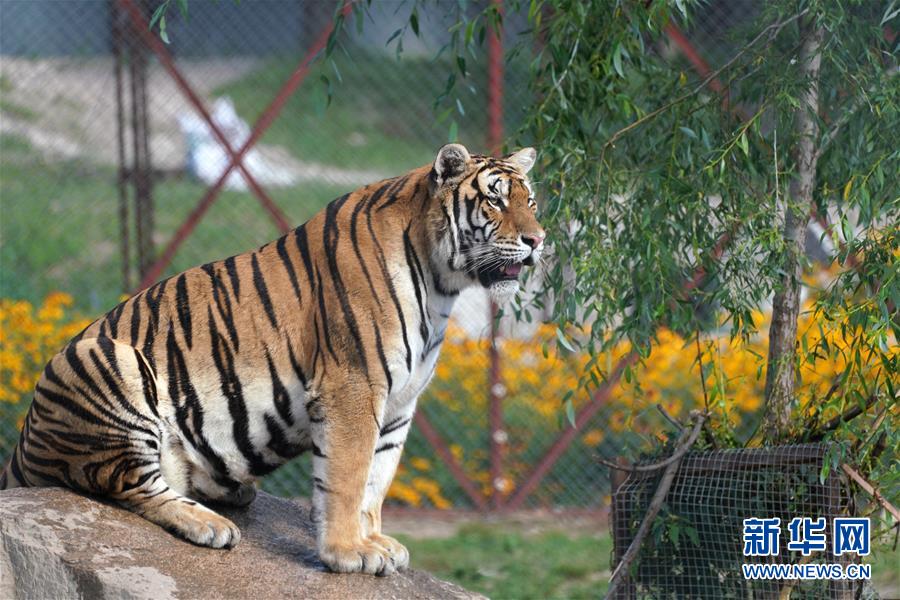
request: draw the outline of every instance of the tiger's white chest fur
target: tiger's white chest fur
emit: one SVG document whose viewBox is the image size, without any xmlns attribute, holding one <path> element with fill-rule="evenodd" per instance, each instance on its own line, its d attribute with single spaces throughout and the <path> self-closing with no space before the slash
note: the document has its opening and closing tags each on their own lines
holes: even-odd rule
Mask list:
<svg viewBox="0 0 900 600">
<path fill-rule="evenodd" d="M 421 317 L 417 317 L 407 328 L 411 357 L 411 368 L 407 370 L 405 362 L 405 353 L 398 348 L 391 366 L 392 374 L 396 374 L 394 386 L 388 396 L 386 415 L 391 411 L 402 410 L 414 401 L 425 388 L 433 375 L 447 329 L 449 318 L 456 296 L 443 296 L 430 289 L 425 304 L 425 321 L 421 323 Z"/>
<path fill-rule="evenodd" d="M 379 495 L 390 486 L 415 413 L 417 400 L 432 378 L 446 332 L 450 314 L 457 296 L 444 296 L 430 289 L 426 305 L 424 328 L 419 323 L 409 328 L 412 359 L 412 368 L 407 370 L 404 356 L 398 351 L 392 365 L 392 373 L 396 373 L 396 384 L 387 397 L 381 421 L 382 425 L 365 491 L 363 506 L 371 506 Z"/>
</svg>

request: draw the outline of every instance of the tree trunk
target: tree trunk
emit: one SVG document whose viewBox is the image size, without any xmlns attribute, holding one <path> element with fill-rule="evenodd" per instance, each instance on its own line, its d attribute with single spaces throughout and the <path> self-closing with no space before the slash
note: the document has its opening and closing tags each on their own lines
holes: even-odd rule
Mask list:
<svg viewBox="0 0 900 600">
<path fill-rule="evenodd" d="M 766 409 L 764 427 L 766 439 L 775 442 L 782 440 L 789 434 L 791 410 L 793 406 L 796 372 L 797 323 L 800 306 L 801 261 L 807 227 L 812 207 L 812 196 L 816 175 L 816 148 L 818 132 L 818 93 L 821 52 L 824 30 L 815 23 L 815 15 L 809 15 L 800 28 L 803 41 L 800 53 L 800 69 L 807 86 L 795 115 L 795 144 L 792 155 L 796 171 L 791 181 L 787 202 L 784 207 L 784 251 L 779 286 L 773 300 L 773 310 L 769 336 L 769 348 L 766 381 Z"/>
</svg>

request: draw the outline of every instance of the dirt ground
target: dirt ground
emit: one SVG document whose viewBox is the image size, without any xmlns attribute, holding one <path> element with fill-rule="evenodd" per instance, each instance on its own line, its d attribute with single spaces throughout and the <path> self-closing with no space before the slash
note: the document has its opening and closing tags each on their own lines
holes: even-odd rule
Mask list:
<svg viewBox="0 0 900 600">
<path fill-rule="evenodd" d="M 49 157 L 74 158 L 89 156 L 96 162 L 112 165 L 117 163 L 116 131 L 117 123 L 115 78 L 112 58 L 75 59 L 71 58 L 45 58 L 37 59 L 3 56 L 0 65 L 6 104 L 2 124 L 3 131 L 19 134 L 28 139 L 34 147 Z M 188 101 L 161 67 L 151 67 L 148 71 L 149 107 L 151 137 L 151 153 L 157 166 L 164 169 L 180 167 L 184 157 L 184 147 L 176 116 L 192 110 Z M 250 59 L 218 59 L 198 61 L 179 61 L 179 67 L 201 98 L 208 98 L 212 91 L 251 72 L 257 65 L 257 61 Z"/>
</svg>

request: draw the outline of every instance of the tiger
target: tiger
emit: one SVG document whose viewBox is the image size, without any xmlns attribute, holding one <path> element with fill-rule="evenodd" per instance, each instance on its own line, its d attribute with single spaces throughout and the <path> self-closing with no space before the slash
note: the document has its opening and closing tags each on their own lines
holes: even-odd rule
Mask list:
<svg viewBox="0 0 900 600">
<path fill-rule="evenodd" d="M 19 439 L 0 478 L 0 490 L 23 486 L 61 486 L 110 499 L 195 545 L 230 549 L 242 539 L 238 527 L 209 506 L 247 507 L 256 495 L 256 480 L 304 452 L 312 452 L 312 512 L 320 561 L 333 572 L 387 575 L 409 566 L 409 552 L 400 542 L 382 532 L 381 507 L 395 473 L 419 397 L 432 376 L 455 300 L 465 288 L 482 285 L 497 302 L 517 294 L 521 269 L 540 260 L 546 233 L 537 220 L 535 195 L 528 177 L 537 155 L 530 147 L 501 158 L 470 153 L 461 143 L 441 146 L 433 163 L 336 198 L 299 228 L 255 250 L 190 269 L 141 291 L 89 325 L 48 362 L 39 379 Z"/>
</svg>

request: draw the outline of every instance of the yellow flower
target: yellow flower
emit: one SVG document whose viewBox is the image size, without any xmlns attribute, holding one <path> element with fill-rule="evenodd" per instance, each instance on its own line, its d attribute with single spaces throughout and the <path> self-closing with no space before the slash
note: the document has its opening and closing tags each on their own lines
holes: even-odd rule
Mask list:
<svg viewBox="0 0 900 600">
<path fill-rule="evenodd" d="M 73 305 L 73 299 L 69 294 L 62 292 L 51 292 L 45 299 L 44 306 L 69 307 Z"/>
<path fill-rule="evenodd" d="M 603 441 L 604 437 L 604 432 L 599 429 L 592 429 L 585 434 L 582 439 L 583 443 L 588 446 L 592 447 L 596 447 Z"/>
<path fill-rule="evenodd" d="M 463 458 L 463 451 L 462 447 L 458 444 L 450 444 L 450 451 L 453 456 L 457 462 L 462 462 Z"/>
<path fill-rule="evenodd" d="M 19 422 L 28 407 L 36 382 L 49 359 L 57 352 L 77 333 L 89 324 L 89 320 L 73 317 L 67 310 L 74 304 L 71 296 L 61 292 L 52 292 L 46 297 L 37 310 L 28 301 L 20 300 L 0 299 L 0 383 L 0 402 L 20 405 L 21 409 L 9 414 L 17 416 Z"/>
<path fill-rule="evenodd" d="M 429 460 L 425 458 L 419 457 L 413 457 L 408 461 L 411 466 L 420 471 L 427 471 L 431 468 L 431 464 Z"/>
<path fill-rule="evenodd" d="M 395 478 L 390 487 L 387 494 L 387 498 L 398 500 L 410 506 L 417 507 L 421 505 L 422 498 L 420 493 L 405 483 L 399 478 Z"/>
</svg>

